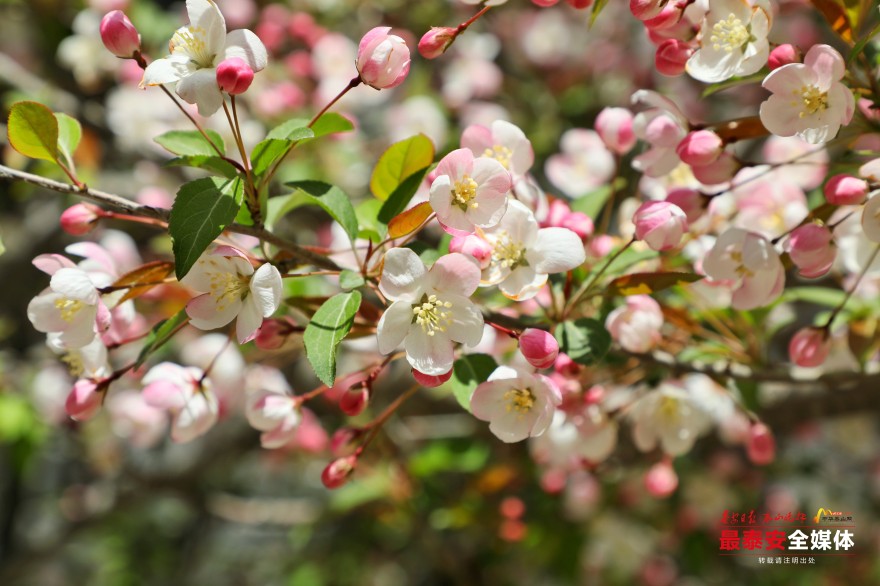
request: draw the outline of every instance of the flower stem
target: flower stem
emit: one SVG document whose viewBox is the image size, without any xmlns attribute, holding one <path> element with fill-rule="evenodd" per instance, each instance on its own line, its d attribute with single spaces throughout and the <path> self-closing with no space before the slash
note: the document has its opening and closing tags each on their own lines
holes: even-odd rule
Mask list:
<svg viewBox="0 0 880 586">
<path fill-rule="evenodd" d="M 834 310 L 828 318 L 823 328 L 829 330 L 834 320 L 846 305 L 861 282 L 880 252 L 880 245 L 877 245 L 868 259 L 864 267 L 841 303 Z"/>
<path fill-rule="evenodd" d="M 602 267 L 599 271 L 595 273 L 589 281 L 585 282 L 579 290 L 567 305 L 562 314 L 563 321 L 569 315 L 579 301 L 584 297 L 618 257 L 630 247 L 636 240 L 634 237 L 615 252 Z"/>
</svg>

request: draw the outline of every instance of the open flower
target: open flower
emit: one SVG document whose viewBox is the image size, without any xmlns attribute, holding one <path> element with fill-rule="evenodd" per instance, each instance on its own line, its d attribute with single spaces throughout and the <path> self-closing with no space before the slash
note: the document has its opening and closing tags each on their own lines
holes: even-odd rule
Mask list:
<svg viewBox="0 0 880 586">
<path fill-rule="evenodd" d="M 48 288 L 32 299 L 27 308 L 27 314 L 34 327 L 40 332 L 57 334 L 57 339 L 64 348 L 80 348 L 87 345 L 94 340 L 98 330 L 102 323 L 109 328 L 109 312 L 102 302 L 98 291 L 92 279 L 83 269 L 72 267 L 70 263 L 54 271 Z"/>
<path fill-rule="evenodd" d="M 772 21 L 772 12 L 768 0 L 710 0 L 709 9 L 702 23 L 700 47 L 688 60 L 686 70 L 693 78 L 709 83 L 724 81 L 732 77 L 749 75 L 758 71 L 767 63 L 769 54 L 769 45 L 767 37 Z"/>
<path fill-rule="evenodd" d="M 497 120 L 492 123 L 491 128 L 477 124 L 466 127 L 461 138 L 461 146 L 471 150 L 475 156 L 481 156 L 493 158 L 509 171 L 515 180 L 524 176 L 530 169 L 534 161 L 534 153 L 531 143 L 520 128 L 509 122 L 501 120 Z"/>
<path fill-rule="evenodd" d="M 153 61 L 144 72 L 140 87 L 177 83 L 176 92 L 186 103 L 197 104 L 201 116 L 210 116 L 220 108 L 223 98 L 217 82 L 216 66 L 228 58 L 240 58 L 255 72 L 264 69 L 267 63 L 266 47 L 252 31 L 241 29 L 227 33 L 225 20 L 216 3 L 210 0 L 186 0 L 190 24 L 177 30 L 169 43 L 171 54 L 164 58 Z"/>
<path fill-rule="evenodd" d="M 493 246 L 492 259 L 488 267 L 483 272 L 481 284 L 485 286 L 497 284 L 504 295 L 515 300 L 532 299 L 546 282 L 550 273 L 558 273 L 574 269 L 586 260 L 584 248 L 579 236 L 570 229 L 555 227 L 539 229 L 537 221 L 531 211 L 519 201 L 511 200 L 508 205 L 508 209 L 498 225 L 484 231 L 484 237 Z"/>
<path fill-rule="evenodd" d="M 768 240 L 760 235 L 736 228 L 731 228 L 719 236 L 713 248 L 706 256 L 703 262 L 703 269 L 708 276 L 715 280 L 729 281 L 733 283 L 732 307 L 737 310 L 747 310 L 768 305 L 781 294 L 785 281 L 785 271 L 779 255 Z"/>
<path fill-rule="evenodd" d="M 224 326 L 236 318 L 236 332 L 239 343 L 246 343 L 254 337 L 264 318 L 271 316 L 280 304 L 282 283 L 280 274 L 274 266 L 267 263 L 260 266 L 256 271 L 243 253 L 231 247 L 221 246 L 203 255 L 180 282 L 186 286 L 205 293 L 192 299 L 187 305 L 186 310 L 192 324 L 199 329 L 210 330 Z"/>
<path fill-rule="evenodd" d="M 400 345 L 404 344 L 408 362 L 415 369 L 427 375 L 443 375 L 451 370 L 453 363 L 453 342 L 474 346 L 482 339 L 484 321 L 482 314 L 469 298 L 479 285 L 480 271 L 474 261 L 461 253 L 452 253 L 439 258 L 429 271 L 412 249 L 394 248 L 386 253 L 379 288 L 392 303 L 380 319 L 377 330 L 379 350 L 384 354 L 389 354 Z"/>
<path fill-rule="evenodd" d="M 264 366 L 254 366 L 248 374 L 248 396 L 246 408 L 246 417 L 251 426 L 261 431 L 261 444 L 264 448 L 271 449 L 282 447 L 292 442 L 297 433 L 301 418 L 298 404 L 292 395 L 290 387 L 282 373 L 276 369 Z"/>
<path fill-rule="evenodd" d="M 835 137 L 841 126 L 850 123 L 855 109 L 855 102 L 852 92 L 841 82 L 846 70 L 842 56 L 829 45 L 814 45 L 807 53 L 803 64 L 793 63 L 781 67 L 771 72 L 765 79 L 762 85 L 774 94 L 760 106 L 760 118 L 763 125 L 775 135 L 786 137 L 795 135 L 812 144 L 823 143 Z"/>
<path fill-rule="evenodd" d="M 483 157 L 475 158 L 471 150 L 464 148 L 453 151 L 441 160 L 436 171 L 437 176 L 430 188 L 430 203 L 441 223 L 455 230 L 472 233 L 476 226 L 487 227 L 497 224 L 505 212 L 507 201 L 507 194 L 511 188 L 511 180 L 509 172 L 495 158 Z"/>
<path fill-rule="evenodd" d="M 712 420 L 686 388 L 679 384 L 665 383 L 632 403 L 628 413 L 633 425 L 632 429 L 634 443 L 639 450 L 646 452 L 653 450 L 659 443 L 661 450 L 671 456 L 683 455 L 692 448 L 697 437 L 709 430 Z"/>
<path fill-rule="evenodd" d="M 632 97 L 632 104 L 648 107 L 636 115 L 633 121 L 633 132 L 636 137 L 649 143 L 650 149 L 636 156 L 632 163 L 632 167 L 650 177 L 662 177 L 677 167 L 680 162 L 676 149 L 687 133 L 689 124 L 684 115 L 671 100 L 651 90 L 637 90 Z"/>
<path fill-rule="evenodd" d="M 477 386 L 472 395 L 470 404 L 472 413 L 479 419 L 489 422 L 490 431 L 504 442 L 510 443 L 541 435 L 551 424 L 556 407 L 563 400 L 560 391 L 550 379 L 540 374 L 533 374 L 506 366 L 500 366 L 488 377 L 487 381 Z"/>
<path fill-rule="evenodd" d="M 169 362 L 163 362 L 152 368 L 143 378 L 144 388 L 142 393 L 146 403 L 153 407 L 169 411 L 172 416 L 172 426 L 171 437 L 176 442 L 185 443 L 205 433 L 217 422 L 219 407 L 217 399 L 211 389 L 210 380 L 205 377 L 203 370 L 193 367 L 185 367 Z"/>
</svg>

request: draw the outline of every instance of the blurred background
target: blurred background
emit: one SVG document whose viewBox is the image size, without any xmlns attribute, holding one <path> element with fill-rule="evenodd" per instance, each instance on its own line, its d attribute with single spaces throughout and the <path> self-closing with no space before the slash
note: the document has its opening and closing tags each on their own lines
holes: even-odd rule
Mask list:
<svg viewBox="0 0 880 586">
<path fill-rule="evenodd" d="M 876 400 L 843 417 L 793 410 L 770 421 L 779 445 L 776 462 L 761 468 L 751 465 L 740 447 L 728 447 L 712 434 L 674 463 L 680 486 L 665 500 L 651 495 L 644 486 L 644 473 L 657 459 L 634 452 L 623 429 L 618 450 L 604 463 L 554 478 L 533 461 L 528 443 L 504 445 L 442 390 L 421 393 L 388 422 L 349 484 L 331 493 L 320 484 L 331 434 L 346 421 L 331 399 L 310 402 L 314 416 L 289 450 L 262 450 L 257 433 L 234 410 L 206 436 L 184 446 L 171 443 L 161 425 L 137 418 L 135 383 L 95 419 L 81 425 L 66 418 L 63 402 L 74 379 L 26 319 L 26 305 L 48 282 L 30 263 L 38 253 L 60 253 L 76 239 L 60 231 L 57 218 L 74 200 L 29 185 L 0 183 L 0 345 L 0 584 L 5 586 L 104 585 L 401 585 L 405 584 L 788 585 L 880 585 L 876 515 L 880 485 Z M 410 79 L 394 92 L 357 88 L 337 108 L 357 121 L 357 132 L 300 151 L 282 170 L 281 179 L 321 179 L 341 186 L 354 200 L 366 199 L 372 165 L 388 144 L 423 131 L 442 153 L 457 147 L 461 131 L 470 124 L 508 119 L 523 128 L 537 152 L 534 172 L 544 189 L 553 190 L 543 170 L 546 159 L 560 151 L 560 136 L 570 128 L 588 128 L 604 106 L 626 106 L 636 88 L 657 89 L 671 96 L 695 122 L 753 115 L 764 95 L 756 84 L 701 100 L 702 86 L 687 78 L 660 78 L 653 70 L 653 47 L 624 2 L 612 1 L 590 29 L 590 12 L 561 5 L 542 10 L 525 0 L 511 0 L 479 21 L 442 58 L 429 62 L 414 54 Z M 190 171 L 164 166 L 167 156 L 151 138 L 171 128 L 186 128 L 186 120 L 157 90 L 139 91 L 140 69 L 107 53 L 98 34 L 99 19 L 109 10 L 123 8 L 141 32 L 146 55 L 162 57 L 173 31 L 187 21 L 182 2 L 143 0 L 1 0 L 0 5 L 0 88 L 5 113 L 15 100 L 36 100 L 82 121 L 85 136 L 76 156 L 77 172 L 89 185 L 154 205 L 167 205 Z M 353 0 L 219 1 L 230 28 L 252 28 L 268 46 L 271 62 L 244 97 L 244 141 L 252 146 L 272 127 L 292 117 L 309 117 L 349 82 L 359 38 L 373 26 L 390 25 L 413 46 L 430 26 L 456 26 L 476 10 L 458 1 Z M 819 557 L 813 565 L 760 566 L 754 558 L 719 556 L 720 523 L 724 512 L 815 513 L 819 506 L 853 512 L 856 557 Z M 229 397 L 242 394 L 244 365 L 264 364 L 282 369 L 297 393 L 318 385 L 296 343 L 276 353 L 230 348 L 222 360 Z M 87 237 L 114 251 L 122 264 L 168 257 L 170 241 L 150 227 L 108 221 Z M 803 2 L 784 2 L 772 36 L 809 46 L 825 34 L 815 11 Z M 194 365 L 217 352 L 226 339 L 185 331 L 162 356 Z M 336 237 L 320 216 L 305 211 L 279 227 L 301 242 L 328 245 Z M 167 318 L 183 306 L 187 296 L 170 294 L 145 300 L 147 316 Z M 22 158 L 6 145 L 3 164 L 63 180 L 55 168 Z M 372 359 L 374 348 L 356 340 L 348 345 L 340 373 Z M 397 367 L 377 381 L 380 397 L 406 389 L 408 370 Z M 288 294 L 317 295 L 327 290 L 320 280 L 301 279 Z M 629 171 L 623 173 L 632 194 L 638 188 Z M 207 124 L 227 133 L 218 114 Z"/>
</svg>

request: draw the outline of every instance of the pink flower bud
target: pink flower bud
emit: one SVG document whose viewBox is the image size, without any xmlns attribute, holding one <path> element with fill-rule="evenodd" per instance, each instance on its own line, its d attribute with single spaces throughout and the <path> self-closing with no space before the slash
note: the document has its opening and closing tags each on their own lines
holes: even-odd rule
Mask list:
<svg viewBox="0 0 880 586">
<path fill-rule="evenodd" d="M 829 271 L 836 257 L 836 248 L 833 243 L 833 235 L 827 227 L 812 223 L 808 223 L 793 230 L 788 240 L 787 247 L 792 262 L 798 267 L 800 275 L 807 278 L 815 278 L 823 275 Z"/>
<path fill-rule="evenodd" d="M 467 236 L 455 236 L 450 240 L 449 249 L 450 252 L 457 252 L 474 257 L 482 270 L 487 268 L 491 262 L 493 246 L 483 239 L 475 235 L 469 235 Z"/>
<path fill-rule="evenodd" d="M 348 416 L 356 416 L 363 412 L 367 405 L 369 398 L 369 389 L 364 383 L 351 388 L 342 395 L 339 401 L 340 410 Z"/>
<path fill-rule="evenodd" d="M 362 82 L 376 89 L 386 89 L 395 87 L 403 82 L 410 70 L 410 52 L 404 40 L 398 36 L 388 34 L 392 27 L 376 27 L 367 33 L 360 42 L 357 57 L 356 66 Z"/>
<path fill-rule="evenodd" d="M 584 394 L 584 403 L 591 405 L 599 404 L 603 400 L 607 394 L 605 388 L 600 385 L 594 385 L 587 390 Z"/>
<path fill-rule="evenodd" d="M 349 427 L 343 427 L 334 432 L 330 442 L 330 451 L 334 456 L 341 457 L 350 455 L 355 451 L 356 447 L 355 442 L 362 434 L 362 430 Z"/>
<path fill-rule="evenodd" d="M 820 366 L 827 358 L 830 352 L 830 342 L 827 330 L 823 328 L 809 327 L 801 329 L 794 335 L 789 344 L 789 356 L 791 361 L 799 366 L 806 367 L 813 367 Z"/>
<path fill-rule="evenodd" d="M 715 162 L 723 151 L 724 144 L 720 137 L 712 131 L 706 130 L 699 130 L 688 133 L 685 137 L 679 144 L 676 151 L 680 159 L 685 163 L 691 166 L 705 166 Z"/>
<path fill-rule="evenodd" d="M 752 463 L 758 465 L 766 465 L 773 462 L 775 458 L 775 441 L 771 431 L 764 423 L 756 423 L 750 428 L 747 449 L 747 455 Z"/>
<path fill-rule="evenodd" d="M 645 27 L 652 31 L 661 31 L 675 27 L 681 21 L 682 11 L 678 6 L 677 2 L 669 1 L 661 9 L 657 15 L 648 19 L 642 19 Z"/>
<path fill-rule="evenodd" d="M 660 201 L 650 201 L 642 204 L 635 213 L 632 220 L 635 226 L 635 233 L 637 238 L 644 241 L 652 250 L 661 251 L 675 248 L 680 243 L 682 236 L 688 231 L 687 215 L 677 206 L 668 202 Z"/>
<path fill-rule="evenodd" d="M 216 67 L 216 76 L 217 82 L 221 90 L 226 92 L 231 95 L 238 95 L 244 93 L 250 86 L 254 78 L 254 71 L 243 59 L 236 57 L 232 57 L 224 60 Z"/>
<path fill-rule="evenodd" d="M 593 3 L 593 0 L 566 0 L 569 5 L 576 9 L 582 9 L 590 7 Z"/>
<path fill-rule="evenodd" d="M 285 343 L 292 330 L 290 324 L 284 320 L 280 319 L 264 319 L 260 327 L 257 331 L 256 336 L 254 340 L 257 347 L 262 350 L 274 350 L 282 347 Z"/>
<path fill-rule="evenodd" d="M 772 50 L 769 55 L 768 60 L 768 66 L 771 71 L 788 64 L 801 62 L 801 55 L 797 48 L 790 44 L 782 44 Z"/>
<path fill-rule="evenodd" d="M 722 152 L 716 161 L 708 165 L 695 167 L 692 167 L 692 172 L 696 179 L 705 185 L 716 185 L 730 181 L 739 169 L 740 165 L 734 156 L 727 152 Z"/>
<path fill-rule="evenodd" d="M 702 215 L 706 209 L 707 198 L 697 191 L 693 189 L 685 188 L 675 188 L 668 191 L 665 201 L 677 206 L 685 212 L 688 223 L 691 224 L 697 221 Z"/>
<path fill-rule="evenodd" d="M 600 234 L 590 239 L 587 245 L 587 254 L 593 258 L 602 258 L 608 255 L 615 246 L 615 238 L 606 234 Z"/>
<path fill-rule="evenodd" d="M 569 378 L 573 378 L 578 376 L 581 370 L 581 366 L 572 359 L 566 354 L 560 352 L 554 364 L 554 368 L 555 372 L 564 377 Z"/>
<path fill-rule="evenodd" d="M 93 230 L 96 224 L 97 220 L 104 216 L 103 210 L 97 206 L 87 203 L 80 203 L 67 208 L 62 214 L 60 218 L 60 224 L 62 229 L 69 234 L 77 236 L 83 235 Z"/>
<path fill-rule="evenodd" d="M 824 187 L 824 192 L 827 202 L 833 205 L 861 205 L 865 200 L 869 190 L 868 182 L 853 176 L 845 174 L 839 174 L 831 177 Z"/>
<path fill-rule="evenodd" d="M 663 460 L 650 468 L 644 476 L 644 483 L 646 488 L 651 495 L 657 498 L 665 498 L 671 495 L 676 489 L 678 485 L 678 478 L 670 460 Z"/>
<path fill-rule="evenodd" d="M 339 487 L 346 483 L 357 464 L 357 457 L 354 455 L 350 455 L 335 460 L 326 466 L 321 475 L 322 482 L 327 489 L 334 489 Z"/>
<path fill-rule="evenodd" d="M 609 107 L 603 109 L 598 115 L 595 121 L 595 129 L 609 150 L 618 154 L 624 154 L 630 151 L 635 144 L 637 139 L 632 131 L 633 114 L 625 108 Z"/>
<path fill-rule="evenodd" d="M 99 409 L 102 403 L 105 386 L 90 379 L 79 379 L 75 383 L 65 402 L 65 409 L 68 415 L 75 420 L 80 421 L 84 421 L 90 419 Z"/>
<path fill-rule="evenodd" d="M 631 13 L 639 20 L 646 21 L 658 16 L 664 8 L 664 4 L 662 0 L 630 0 L 629 4 Z"/>
<path fill-rule="evenodd" d="M 645 127 L 645 140 L 653 146 L 673 148 L 677 146 L 681 139 L 681 128 L 679 122 L 670 116 L 662 115 L 654 117 Z"/>
<path fill-rule="evenodd" d="M 432 27 L 429 31 L 425 33 L 419 41 L 418 48 L 419 53 L 426 59 L 435 59 L 445 52 L 455 39 L 458 33 L 457 29 L 452 27 Z"/>
<path fill-rule="evenodd" d="M 566 228 L 574 232 L 583 240 L 587 240 L 594 233 L 594 224 L 591 218 L 582 212 L 571 212 L 560 222 L 560 227 Z"/>
<path fill-rule="evenodd" d="M 140 36 L 134 25 L 122 11 L 115 10 L 106 14 L 103 18 L 100 25 L 100 33 L 103 44 L 111 53 L 120 58 L 132 58 L 140 49 Z"/>
<path fill-rule="evenodd" d="M 529 363 L 536 368 L 543 369 L 553 366 L 559 354 L 559 345 L 553 335 L 546 331 L 533 328 L 528 328 L 523 331 L 519 338 L 520 349 L 523 355 Z"/>
<path fill-rule="evenodd" d="M 686 63 L 693 53 L 693 48 L 686 42 L 676 39 L 667 39 L 657 47 L 655 55 L 655 67 L 658 72 L 666 76 L 674 77 L 681 75 L 685 72 L 685 67 Z"/>
<path fill-rule="evenodd" d="M 441 385 L 450 379 L 453 373 L 453 370 L 441 375 L 429 375 L 413 369 L 412 372 L 414 378 L 418 383 L 427 388 L 433 388 Z"/>
</svg>

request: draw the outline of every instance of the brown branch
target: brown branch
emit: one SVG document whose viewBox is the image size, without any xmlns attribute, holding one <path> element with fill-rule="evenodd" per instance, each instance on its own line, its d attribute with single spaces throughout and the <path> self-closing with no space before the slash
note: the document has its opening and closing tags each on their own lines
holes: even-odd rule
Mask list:
<svg viewBox="0 0 880 586">
<path fill-rule="evenodd" d="M 87 187 L 81 189 L 75 186 L 0 165 L 0 178 L 24 182 L 53 191 L 77 196 L 100 205 L 112 211 L 168 222 L 170 214 L 168 210 L 140 204 L 120 196 Z M 339 266 L 330 259 L 315 253 L 295 243 L 280 237 L 264 229 L 240 224 L 232 224 L 226 228 L 227 231 L 255 237 L 290 253 L 298 260 L 304 263 L 331 270 L 340 270 Z"/>
</svg>

